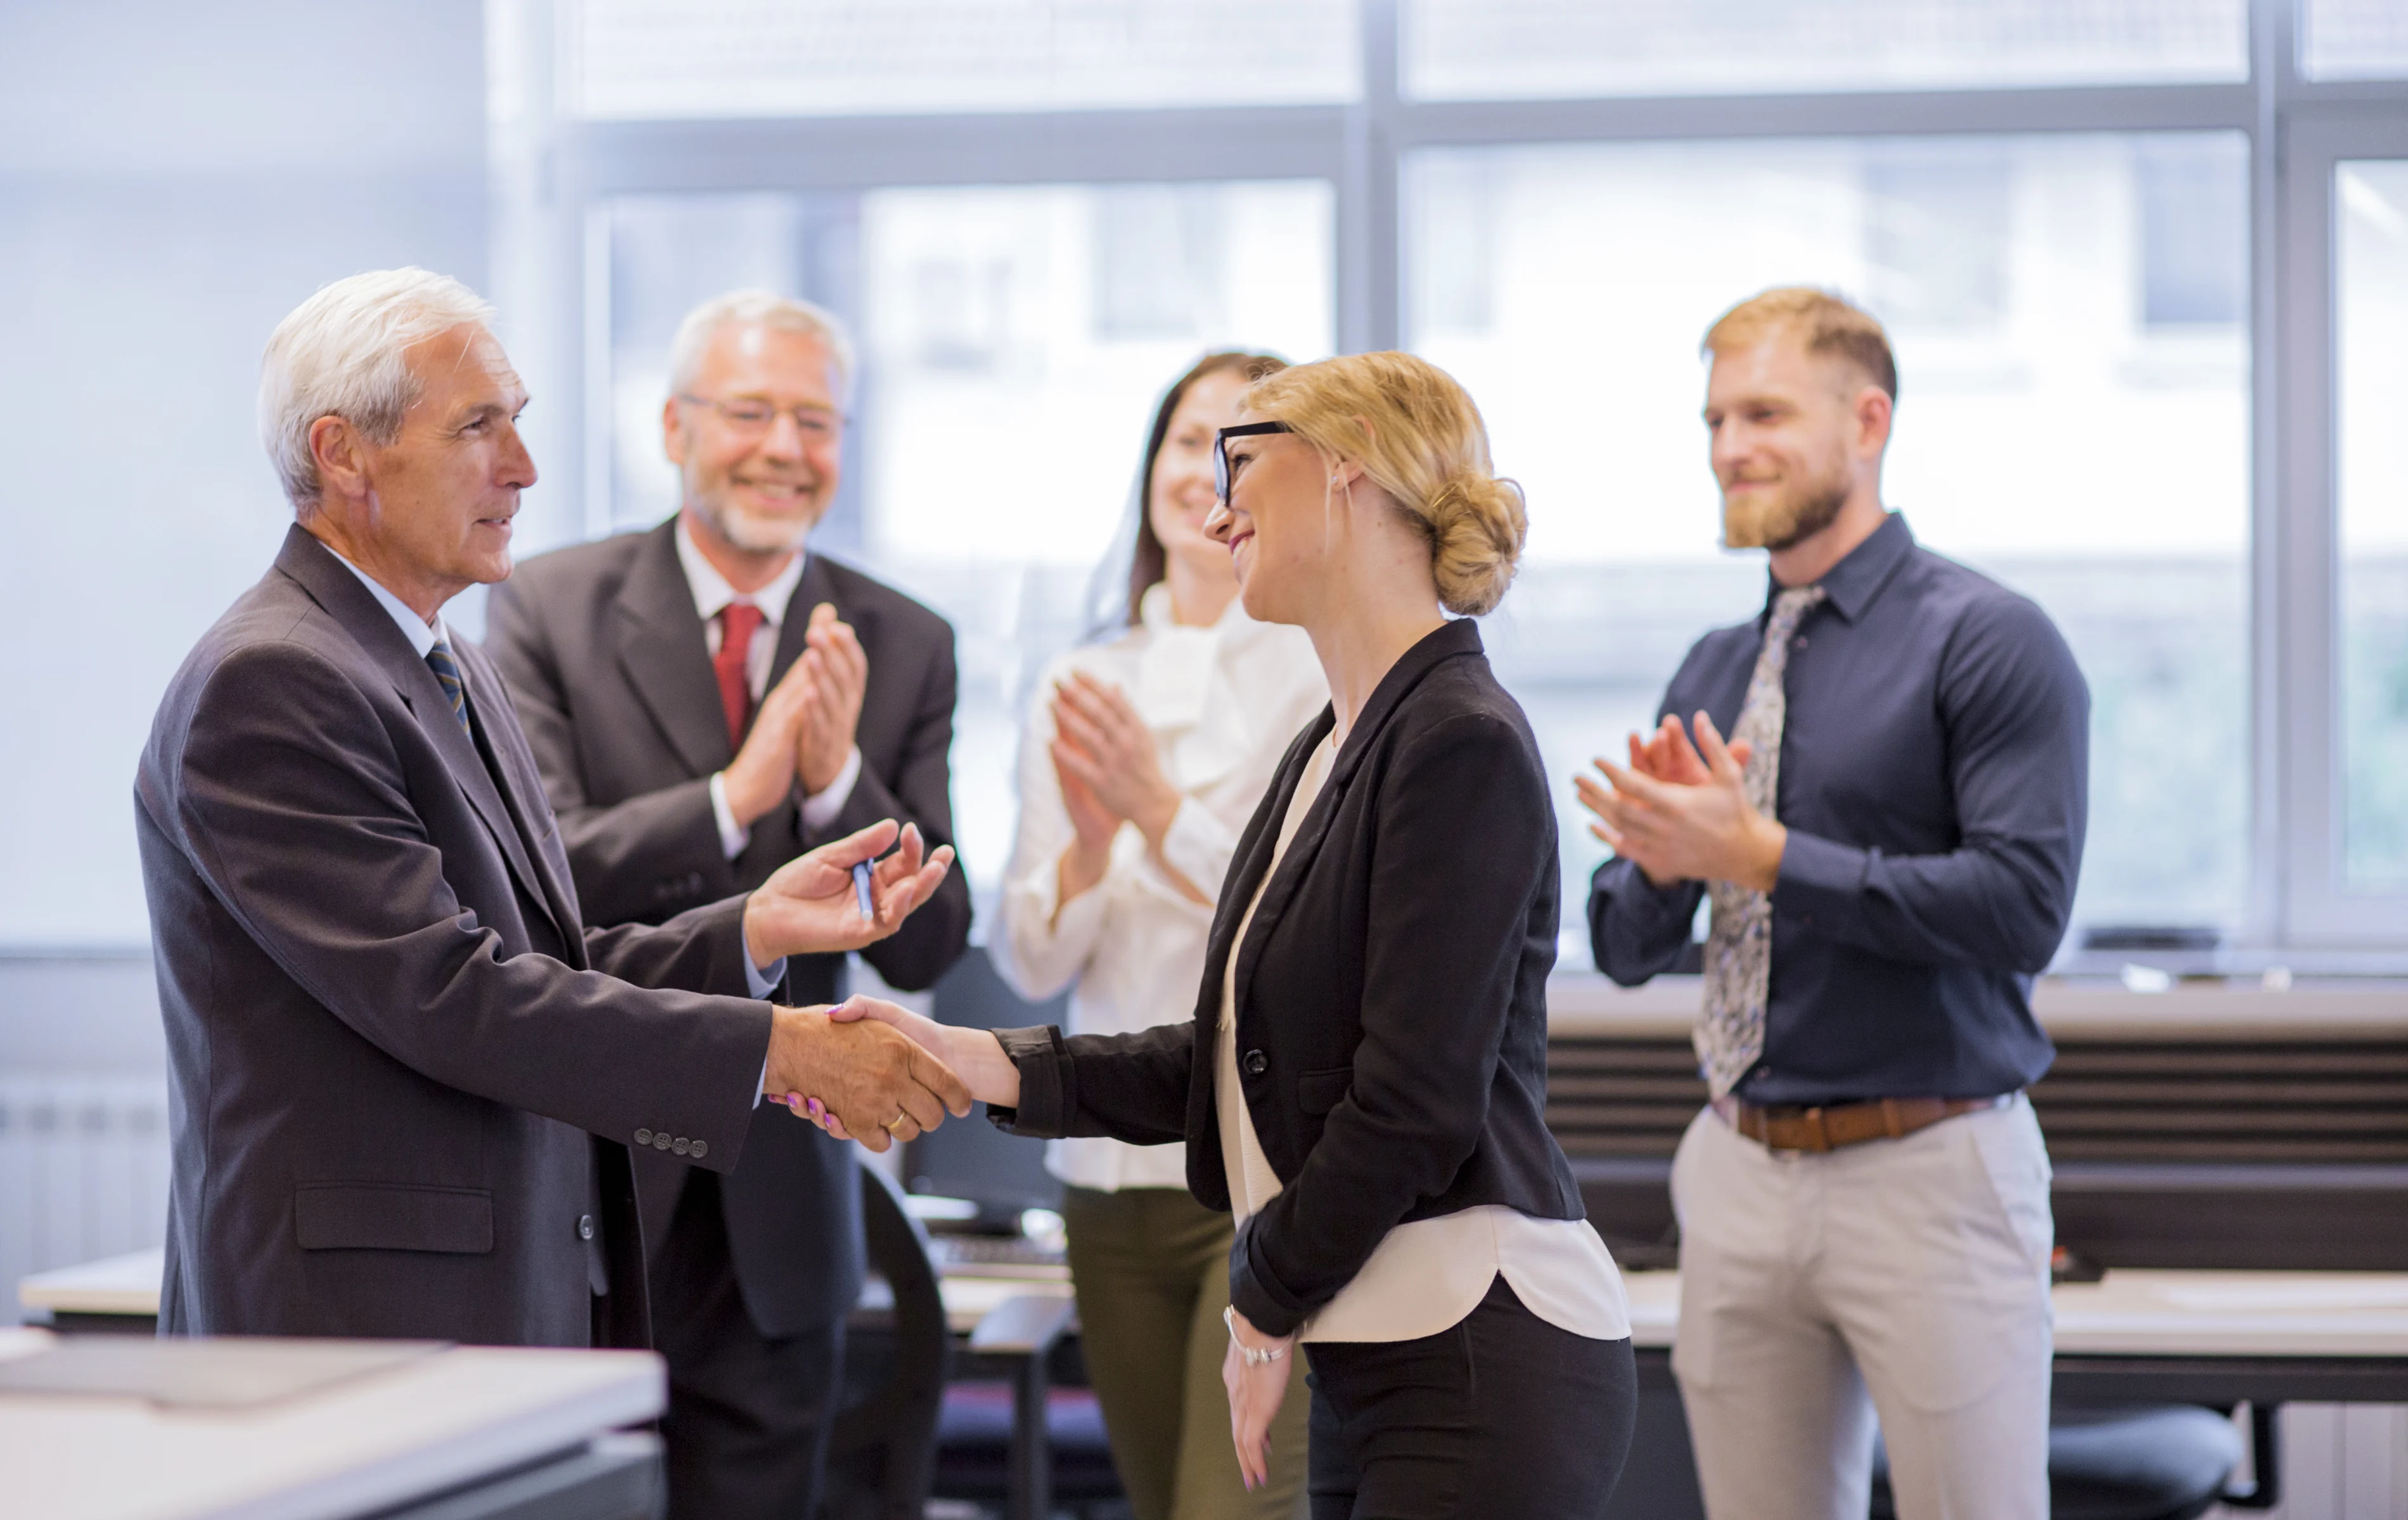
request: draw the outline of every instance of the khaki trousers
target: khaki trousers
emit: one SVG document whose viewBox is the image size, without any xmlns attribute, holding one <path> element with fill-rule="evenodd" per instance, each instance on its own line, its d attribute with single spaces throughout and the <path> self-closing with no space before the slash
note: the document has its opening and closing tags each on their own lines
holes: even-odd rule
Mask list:
<svg viewBox="0 0 2408 1520">
<path fill-rule="evenodd" d="M 1063 1207 L 1086 1364 L 1111 1442 L 1114 1463 L 1137 1520 L 1288 1520 L 1303 1513 L 1309 1398 L 1299 1355 L 1273 1430 L 1269 1484 L 1249 1494 L 1237 1466 L 1221 1369 L 1228 1335 L 1220 1316 L 1227 1301 L 1227 1256 L 1235 1235 L 1230 1215 L 1205 1209 L 1182 1189 L 1145 1188 L 1105 1192 L 1068 1186 Z"/>
<path fill-rule="evenodd" d="M 1671 1190 L 1682 1230 L 1682 1304 L 1674 1356 L 1708 1513 L 1717 1520 L 1863 1520 L 1877 1412 L 1900 1520 L 2046 1520 L 2051 1343 L 2048 1264 L 2053 1236 L 2046 1149 L 2028 1104 L 2019 1097 L 1998 1108 L 1957 1116 L 1897 1140 L 1876 1140 L 1821 1154 L 1773 1152 L 1739 1135 L 1709 1109 L 1693 1121 L 1675 1157 Z"/>
</svg>

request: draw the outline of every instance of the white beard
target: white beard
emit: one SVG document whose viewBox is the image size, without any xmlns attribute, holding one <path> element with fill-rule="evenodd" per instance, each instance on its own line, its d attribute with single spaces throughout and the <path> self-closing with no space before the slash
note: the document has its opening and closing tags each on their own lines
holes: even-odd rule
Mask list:
<svg viewBox="0 0 2408 1520">
<path fill-rule="evenodd" d="M 720 503 L 695 502 L 695 509 L 721 537 L 739 550 L 750 553 L 773 553 L 793 552 L 803 548 L 815 523 L 810 520 L 786 520 L 763 517 Z"/>
</svg>

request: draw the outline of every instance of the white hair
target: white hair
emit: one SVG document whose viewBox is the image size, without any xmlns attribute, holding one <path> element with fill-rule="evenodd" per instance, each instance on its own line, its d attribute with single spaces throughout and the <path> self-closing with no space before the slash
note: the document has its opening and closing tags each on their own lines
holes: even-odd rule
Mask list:
<svg viewBox="0 0 2408 1520">
<path fill-rule="evenodd" d="M 840 406 L 851 407 L 855 367 L 855 350 L 842 321 L 832 312 L 810 302 L 752 288 L 721 294 L 697 306 L 682 320 L 671 345 L 669 380 L 671 392 L 683 393 L 689 386 L 708 347 L 719 331 L 729 325 L 754 325 L 813 337 L 825 347 L 835 375 Z"/>
<path fill-rule="evenodd" d="M 405 362 L 407 349 L 466 323 L 490 327 L 494 308 L 459 281 L 418 267 L 360 273 L 323 286 L 285 318 L 273 332 L 264 355 L 259 394 L 259 421 L 265 444 L 287 497 L 305 519 L 322 499 L 322 484 L 309 438 L 315 421 L 330 415 L 345 418 L 370 442 L 385 446 L 397 439 L 406 411 L 423 394 L 423 383 Z"/>
</svg>

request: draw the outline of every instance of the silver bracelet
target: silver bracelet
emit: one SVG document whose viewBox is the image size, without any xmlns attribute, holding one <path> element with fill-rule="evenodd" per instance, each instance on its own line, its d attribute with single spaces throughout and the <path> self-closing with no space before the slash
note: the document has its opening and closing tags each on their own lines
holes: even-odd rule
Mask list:
<svg viewBox="0 0 2408 1520">
<path fill-rule="evenodd" d="M 1259 1366 L 1278 1361 L 1286 1355 L 1288 1348 L 1285 1344 L 1275 1344 L 1268 1349 L 1258 1350 L 1247 1347 L 1239 1338 L 1235 1326 L 1235 1311 L 1233 1305 L 1225 1307 L 1223 1316 L 1233 1344 L 1247 1366 Z"/>
</svg>

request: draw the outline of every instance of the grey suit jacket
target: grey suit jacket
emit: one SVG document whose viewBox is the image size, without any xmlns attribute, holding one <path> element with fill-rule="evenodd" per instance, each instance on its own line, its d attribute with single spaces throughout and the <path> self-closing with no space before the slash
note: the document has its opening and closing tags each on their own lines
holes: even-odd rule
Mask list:
<svg viewBox="0 0 2408 1520">
<path fill-rule="evenodd" d="M 659 526 L 545 554 L 522 563 L 489 602 L 487 649 L 509 683 L 561 825 L 578 891 L 595 922 L 652 921 L 758 883 L 805 850 L 886 818 L 916 823 L 932 846 L 953 840 L 948 765 L 956 683 L 953 630 L 938 614 L 866 575 L 812 553 L 781 621 L 772 682 L 801 654 L 810 609 L 830 602 L 862 640 L 870 671 L 855 738 L 864 764 L 847 803 L 825 830 L 808 830 L 792 798 L 752 825 L 745 851 L 727 860 L 709 800 L 709 778 L 733 759 L 702 622 L 676 551 L 674 517 Z M 765 1107 L 739 1166 L 722 1186 L 730 1251 L 748 1313 L 764 1335 L 788 1336 L 847 1312 L 860 1294 L 862 1265 L 856 1168 L 850 1148 Z M 930 987 L 965 950 L 971 911 L 966 879 L 957 868 L 897 933 L 861 954 L 888 983 L 909 991 Z M 654 1155 L 636 1163 L 647 1224 L 657 1247 L 686 1170 L 673 1157 Z M 845 993 L 844 956 L 791 957 L 785 997 L 798 1005 L 838 1000 Z"/>
<path fill-rule="evenodd" d="M 709 906 L 660 926 L 587 931 L 537 767 L 493 665 L 471 646 L 457 650 L 480 732 L 464 736 L 431 672 L 374 597 L 329 551 L 296 526 L 270 571 L 204 636 L 169 685 L 138 768 L 136 818 L 169 1054 L 173 1173 L 161 1328 L 166 1333 L 423 1337 L 493 1343 L 643 1345 L 649 1339 L 639 1223 L 626 1145 L 665 1131 L 707 1167 L 732 1169 L 745 1147 L 768 1037 L 768 1007 L 747 996 L 739 901 Z"/>
</svg>

